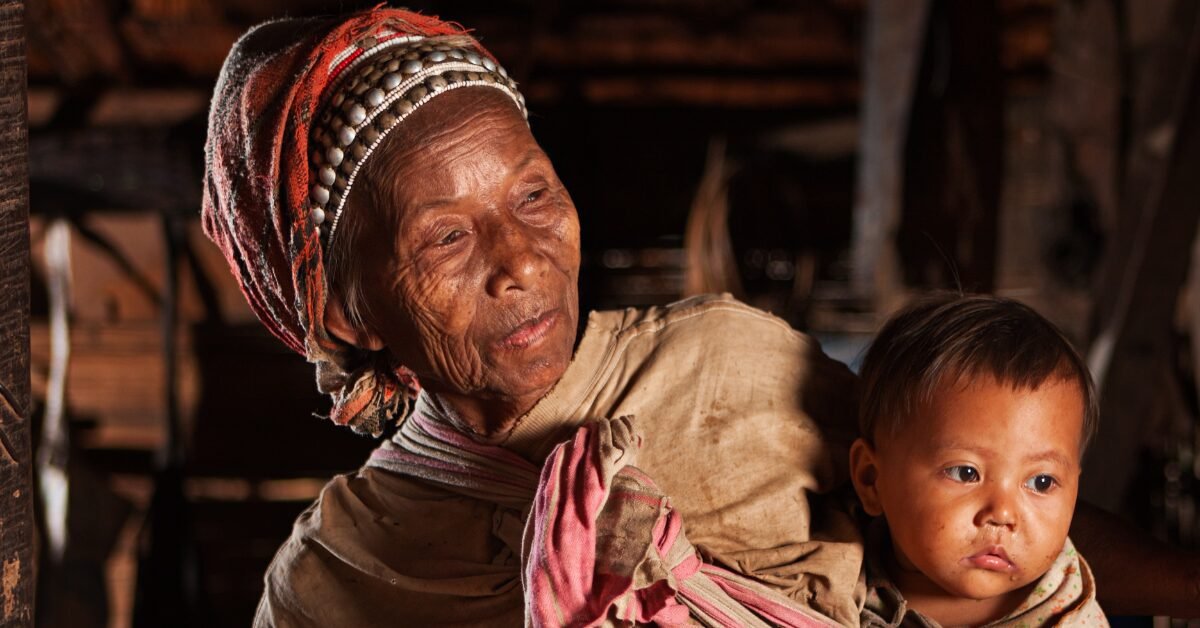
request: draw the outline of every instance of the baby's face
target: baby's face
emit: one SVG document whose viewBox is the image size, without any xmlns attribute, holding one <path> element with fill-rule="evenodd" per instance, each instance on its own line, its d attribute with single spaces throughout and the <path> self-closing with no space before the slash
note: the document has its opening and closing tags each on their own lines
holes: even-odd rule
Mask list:
<svg viewBox="0 0 1200 628">
<path fill-rule="evenodd" d="M 910 420 L 895 436 L 879 435 L 874 450 L 861 441 L 855 446 L 855 481 L 868 512 L 886 515 L 900 572 L 891 574 L 902 590 L 914 586 L 929 590 L 930 583 L 953 596 L 982 600 L 1018 589 L 1036 580 L 1047 571 L 1064 545 L 1077 496 L 1084 406 L 1078 384 L 1053 378 L 1034 390 L 1014 390 L 986 375 L 967 386 L 942 386 L 931 405 Z M 874 486 L 862 486 L 860 472 L 864 463 L 874 465 Z"/>
</svg>

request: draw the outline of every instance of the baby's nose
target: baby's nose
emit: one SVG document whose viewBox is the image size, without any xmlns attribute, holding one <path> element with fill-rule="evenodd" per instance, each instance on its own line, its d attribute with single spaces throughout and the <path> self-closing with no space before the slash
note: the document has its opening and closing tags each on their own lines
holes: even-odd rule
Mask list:
<svg viewBox="0 0 1200 628">
<path fill-rule="evenodd" d="M 1017 522 L 1015 500 L 1004 490 L 996 490 L 991 493 L 988 501 L 978 514 L 976 524 L 993 528 L 1000 528 L 1015 529 Z"/>
</svg>

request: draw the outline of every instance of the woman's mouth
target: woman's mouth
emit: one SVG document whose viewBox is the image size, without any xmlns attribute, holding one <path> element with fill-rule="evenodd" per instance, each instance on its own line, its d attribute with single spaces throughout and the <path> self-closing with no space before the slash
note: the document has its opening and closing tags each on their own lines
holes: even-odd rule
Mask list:
<svg viewBox="0 0 1200 628">
<path fill-rule="evenodd" d="M 973 555 L 963 559 L 964 562 L 976 568 L 992 571 L 1003 572 L 1010 572 L 1016 570 L 1016 566 L 1009 557 L 1002 546 L 991 546 Z"/>
<path fill-rule="evenodd" d="M 523 323 L 517 327 L 500 341 L 500 347 L 507 349 L 520 349 L 528 347 L 536 343 L 548 335 L 560 318 L 559 309 L 553 309 Z"/>
</svg>

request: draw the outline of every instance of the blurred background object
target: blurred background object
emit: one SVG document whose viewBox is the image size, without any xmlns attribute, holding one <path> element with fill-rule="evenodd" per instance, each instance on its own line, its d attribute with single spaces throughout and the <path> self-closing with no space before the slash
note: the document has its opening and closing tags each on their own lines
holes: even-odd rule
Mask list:
<svg viewBox="0 0 1200 628">
<path fill-rule="evenodd" d="M 693 292 L 728 291 L 818 336 L 831 354 L 853 365 L 879 322 L 914 294 L 931 289 L 990 291 L 1025 300 L 1059 324 L 1088 356 L 1103 394 L 1102 434 L 1090 454 L 1084 489 L 1087 498 L 1178 544 L 1200 543 L 1199 397 L 1200 277 L 1196 264 L 1200 153 L 1200 3 L 1195 0 L 911 0 L 632 0 L 409 3 L 409 7 L 468 24 L 523 85 L 533 127 L 579 207 L 583 238 L 581 304 L 586 310 L 664 304 Z M 248 624 L 260 593 L 262 573 L 296 517 L 331 475 L 355 470 L 374 444 L 320 418 L 329 405 L 315 390 L 311 368 L 260 327 L 197 222 L 208 97 L 225 55 L 240 32 L 269 17 L 330 14 L 374 5 L 352 0 L 45 0 L 27 5 L 30 200 L 33 272 L 31 336 L 40 537 L 39 626 L 219 626 Z"/>
</svg>

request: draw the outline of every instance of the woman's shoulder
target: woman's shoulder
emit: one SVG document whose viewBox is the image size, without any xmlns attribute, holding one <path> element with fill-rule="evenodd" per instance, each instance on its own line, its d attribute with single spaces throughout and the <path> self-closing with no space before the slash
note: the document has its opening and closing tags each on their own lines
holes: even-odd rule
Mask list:
<svg viewBox="0 0 1200 628">
<path fill-rule="evenodd" d="M 412 613 L 421 608 L 432 619 L 456 618 L 474 624 L 482 618 L 504 616 L 511 621 L 519 615 L 519 558 L 507 542 L 502 542 L 496 535 L 497 508 L 480 500 L 459 496 L 409 477 L 367 467 L 357 473 L 335 477 L 325 486 L 317 500 L 297 518 L 291 535 L 277 553 L 265 577 L 266 586 L 259 610 L 259 625 L 384 625 L 399 612 Z M 310 621 L 290 621 L 302 617 Z"/>
<path fill-rule="evenodd" d="M 617 336 L 654 336 L 673 337 L 696 334 L 716 334 L 708 340 L 733 344 L 749 339 L 763 339 L 775 342 L 782 340 L 803 343 L 813 343 L 810 337 L 794 329 L 785 321 L 769 313 L 746 304 L 726 293 L 694 296 L 667 305 L 609 311 L 593 312 L 589 318 L 589 328 L 599 329 Z"/>
<path fill-rule="evenodd" d="M 665 306 L 594 314 L 589 321 L 589 333 L 605 335 L 606 357 L 597 371 L 611 375 L 601 378 L 608 388 L 621 393 L 613 398 L 625 398 L 631 389 L 659 395 L 678 386 L 691 387 L 701 386 L 722 398 L 739 398 L 743 395 L 795 400 L 801 390 L 805 410 L 831 415 L 856 414 L 843 406 L 856 400 L 857 378 L 844 364 L 827 356 L 815 339 L 791 327 L 784 320 L 725 295 L 705 295 L 687 299 Z"/>
</svg>

